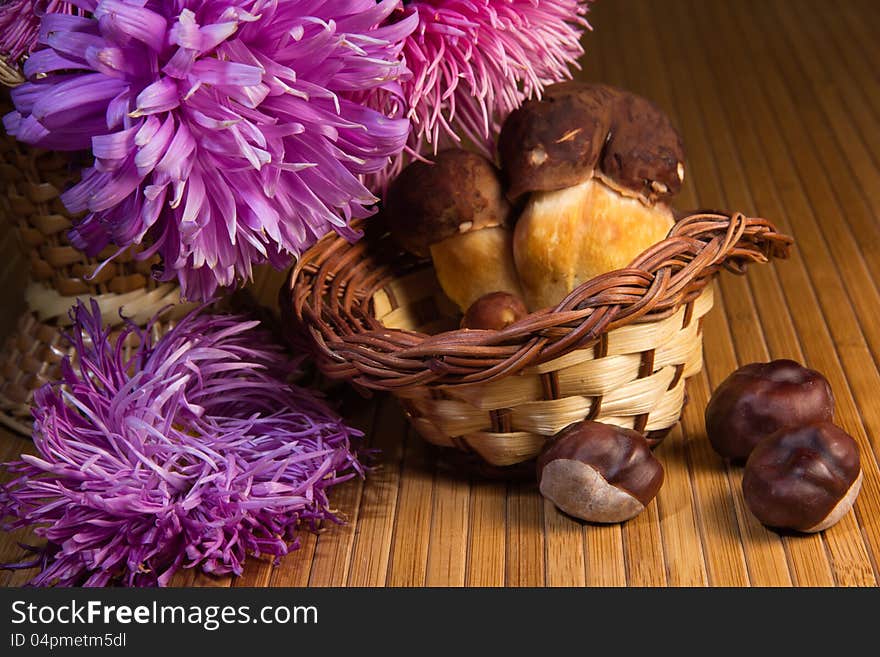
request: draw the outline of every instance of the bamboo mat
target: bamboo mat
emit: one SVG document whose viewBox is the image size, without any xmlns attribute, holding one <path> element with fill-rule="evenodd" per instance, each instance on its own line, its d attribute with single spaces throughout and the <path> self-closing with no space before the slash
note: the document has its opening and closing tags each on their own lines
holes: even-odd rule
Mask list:
<svg viewBox="0 0 880 657">
<path fill-rule="evenodd" d="M 409 428 L 395 402 L 384 397 L 364 401 L 344 392 L 345 415 L 368 432 L 372 444 L 383 449 L 381 467 L 364 481 L 350 482 L 337 490 L 332 502 L 350 521 L 317 536 L 304 534 L 301 548 L 277 565 L 255 560 L 237 580 L 183 574 L 175 585 L 243 586 L 876 586 L 880 553 L 880 319 L 880 117 L 880 42 L 880 5 L 871 1 L 827 3 L 816 0 L 598 0 L 593 10 L 581 78 L 618 84 L 653 99 L 672 116 L 684 135 L 689 164 L 687 184 L 677 204 L 683 209 L 712 207 L 768 216 L 797 239 L 793 259 L 777 265 L 754 267 L 745 278 L 722 275 L 714 309 L 705 323 L 705 370 L 689 382 L 690 401 L 681 424 L 656 452 L 667 472 L 664 487 L 645 513 L 622 526 L 584 526 L 562 515 L 540 497 L 534 485 L 468 479 L 451 472 Z M 836 393 L 838 421 L 861 445 L 865 483 L 854 511 L 829 531 L 814 536 L 783 536 L 763 528 L 745 509 L 740 488 L 741 468 L 726 467 L 706 441 L 702 415 L 710 393 L 737 365 L 781 357 L 795 358 L 825 373 Z M 8 460 L 29 447 L 26 441 L 5 434 L 0 442 L 0 459 Z M 263 299 L 273 300 L 282 278 L 264 273 L 254 287 Z M 0 562 L 16 557 L 18 535 L 0 536 Z M 28 572 L 0 572 L 0 586 L 21 585 Z"/>
</svg>

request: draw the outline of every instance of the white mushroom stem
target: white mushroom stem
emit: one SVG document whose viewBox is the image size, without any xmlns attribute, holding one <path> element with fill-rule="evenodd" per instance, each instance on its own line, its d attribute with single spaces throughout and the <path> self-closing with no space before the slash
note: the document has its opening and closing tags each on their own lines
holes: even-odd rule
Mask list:
<svg viewBox="0 0 880 657">
<path fill-rule="evenodd" d="M 503 226 L 496 226 L 474 231 L 464 232 L 432 245 L 430 249 L 435 271 L 441 286 L 449 297 L 464 313 L 476 299 L 493 292 L 506 292 L 521 297 L 522 291 L 513 260 L 511 230 Z"/>
<path fill-rule="evenodd" d="M 666 237 L 675 221 L 670 209 L 662 203 L 650 206 L 635 198 L 622 195 L 596 178 L 558 191 L 533 193 L 516 225 L 513 246 L 514 258 L 528 308 L 532 311 L 556 305 L 574 288 L 597 275 L 625 267 L 643 251 Z"/>
</svg>

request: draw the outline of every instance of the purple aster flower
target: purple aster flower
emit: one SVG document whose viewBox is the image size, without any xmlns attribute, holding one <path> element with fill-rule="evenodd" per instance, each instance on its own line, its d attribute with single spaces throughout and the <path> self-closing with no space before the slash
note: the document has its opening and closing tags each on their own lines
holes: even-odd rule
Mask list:
<svg viewBox="0 0 880 657">
<path fill-rule="evenodd" d="M 71 4 L 62 0 L 49 0 L 45 2 L 39 3 L 34 0 L 0 0 L 0 57 L 5 57 L 11 62 L 16 62 L 23 56 L 31 52 L 36 47 L 40 18 L 43 14 L 58 13 L 71 14 L 80 12 Z"/>
<path fill-rule="evenodd" d="M 381 190 L 403 167 L 407 158 L 424 155 L 429 145 L 435 155 L 440 148 L 458 145 L 464 138 L 490 157 L 494 154 L 494 140 L 503 119 L 526 99 L 540 94 L 546 85 L 571 77 L 569 66 L 575 66 L 583 51 L 580 41 L 585 29 L 590 27 L 585 17 L 592 0 L 414 0 L 405 2 L 405 17 L 418 16 L 418 27 L 406 40 L 403 57 L 413 76 L 401 81 L 402 98 L 381 88 L 370 91 L 368 103 L 394 116 L 399 112 L 410 118 L 412 125 L 406 151 L 395 158 L 392 165 L 370 179 L 372 188 Z"/>
<path fill-rule="evenodd" d="M 48 543 L 31 565 L 42 566 L 32 585 L 166 585 L 177 568 L 195 567 L 212 574 L 240 573 L 247 554 L 284 555 L 299 546 L 294 532 L 301 527 L 315 529 L 321 520 L 337 520 L 329 509 L 327 489 L 362 472 L 352 442 L 361 436 L 311 393 L 287 383 L 289 361 L 268 334 L 240 316 L 191 314 L 154 343 L 149 331 L 129 324 L 113 345 L 94 301 L 91 311 L 83 304 L 74 309 L 71 335 L 78 362 L 64 361 L 62 381 L 44 386 L 35 394 L 33 438 L 38 453 L 5 466 L 19 476 L 0 488 L 0 518 L 7 518 L 6 529 L 31 525 Z M 122 346 L 128 335 L 142 342 L 129 356 Z"/>
<path fill-rule="evenodd" d="M 38 42 L 46 47 L 31 54 L 23 70 L 29 82 L 12 91 L 16 110 L 3 119 L 8 131 L 23 141 L 52 149 L 91 149 L 96 162 L 62 198 L 70 212 L 89 212 L 71 233 L 74 245 L 94 255 L 111 242 L 122 247 L 148 240 L 153 244 L 141 257 L 162 254 L 165 280 L 178 276 L 186 299 L 210 298 L 217 289 L 251 279 L 252 264 L 267 261 L 280 268 L 331 229 L 352 240 L 357 237 L 349 221 L 372 214 L 376 199 L 363 183 L 363 176 L 379 172 L 405 145 L 408 121 L 366 107 L 352 98 L 376 88 L 394 96 L 398 77 L 407 73 L 400 56 L 404 38 L 415 28 L 416 16 L 385 24 L 400 0 L 146 0 L 72 0 L 91 16 L 48 15 L 42 20 Z"/>
</svg>

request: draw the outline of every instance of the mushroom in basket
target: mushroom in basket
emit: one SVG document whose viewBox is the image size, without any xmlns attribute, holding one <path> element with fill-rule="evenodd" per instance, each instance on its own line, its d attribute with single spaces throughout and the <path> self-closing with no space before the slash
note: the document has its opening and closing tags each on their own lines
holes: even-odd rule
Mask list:
<svg viewBox="0 0 880 657">
<path fill-rule="evenodd" d="M 489 293 L 505 292 L 518 296 L 522 294 L 513 259 L 511 230 L 509 226 L 511 207 L 505 198 L 497 168 L 481 155 L 460 149 L 441 151 L 433 163 L 416 161 L 407 166 L 389 187 L 385 197 L 385 216 L 394 240 L 408 251 L 419 256 L 431 256 L 438 281 L 446 294 L 464 313 L 475 300 Z"/>
<path fill-rule="evenodd" d="M 499 151 L 502 169 L 508 182 L 507 197 L 514 202 L 529 195 L 515 228 L 513 243 L 515 263 L 530 311 L 558 304 L 574 288 L 600 274 L 623 268 L 648 247 L 665 239 L 675 220 L 666 202 L 680 190 L 684 177 L 684 156 L 682 140 L 666 115 L 646 99 L 628 92 L 599 84 L 561 83 L 548 87 L 542 100 L 529 100 L 506 119 L 499 137 Z"/>
<path fill-rule="evenodd" d="M 604 85 L 566 83 L 550 86 L 541 100 L 528 101 L 506 119 L 499 138 L 500 171 L 491 160 L 463 149 L 443 150 L 433 162 L 413 161 L 391 184 L 382 201 L 387 230 L 381 237 L 422 258 L 430 256 L 439 285 L 462 312 L 461 329 L 433 335 L 387 332 L 379 345 L 366 346 L 337 333 L 332 323 L 311 321 L 306 303 L 327 285 L 307 267 L 297 268 L 291 288 L 304 305 L 297 318 L 308 321 L 331 340 L 371 363 L 383 363 L 374 373 L 341 355 L 333 361 L 347 375 L 378 389 L 389 389 L 403 400 L 412 423 L 431 443 L 460 450 L 500 469 L 535 463 L 541 492 L 566 514 L 591 522 L 625 522 L 648 507 L 663 483 L 663 468 L 650 451 L 679 418 L 684 399 L 684 380 L 700 368 L 701 318 L 711 305 L 710 277 L 722 262 L 741 272 L 746 264 L 785 256 L 790 240 L 765 220 L 717 213 L 690 217 L 677 223 L 668 202 L 682 189 L 685 157 L 681 137 L 661 110 L 642 97 Z M 673 282 L 640 308 L 638 331 L 626 311 L 637 306 L 652 274 L 661 274 Z M 353 273 L 345 292 L 377 287 L 375 276 L 366 268 Z M 586 304 L 558 314 L 554 308 L 574 292 Z M 603 353 L 618 331 L 628 331 L 614 354 Z M 637 262 L 644 275 L 609 274 Z M 335 246 L 315 251 L 313 265 Z M 606 318 L 622 318 L 614 328 L 599 323 Z M 399 275 L 382 260 L 392 283 Z M 649 250 L 666 240 L 669 249 Z"/>
</svg>

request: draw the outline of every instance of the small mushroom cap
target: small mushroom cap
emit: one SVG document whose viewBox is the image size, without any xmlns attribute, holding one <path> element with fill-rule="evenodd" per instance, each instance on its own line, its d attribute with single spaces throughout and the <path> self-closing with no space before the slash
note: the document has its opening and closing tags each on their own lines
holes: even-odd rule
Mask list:
<svg viewBox="0 0 880 657">
<path fill-rule="evenodd" d="M 858 446 L 855 440 L 840 428 L 828 421 L 798 427 L 783 429 L 762 441 L 752 452 L 746 464 L 742 484 L 745 501 L 755 517 L 767 526 L 809 532 L 820 531 L 840 520 L 851 507 L 859 491 L 862 476 Z"/>
<path fill-rule="evenodd" d="M 467 310 L 462 319 L 461 328 L 492 330 L 500 330 L 526 316 L 528 312 L 522 299 L 516 295 L 506 292 L 499 291 L 484 295 L 475 301 Z"/>
<path fill-rule="evenodd" d="M 819 421 L 829 421 L 833 419 L 834 397 L 827 379 L 820 373 L 791 360 L 780 359 L 766 363 L 751 363 L 733 372 L 714 391 L 705 412 L 707 434 L 714 449 L 722 456 L 737 462 L 745 461 L 751 452 L 762 439 L 787 426 L 797 426 Z"/>
<path fill-rule="evenodd" d="M 623 194 L 639 197 L 650 203 L 670 198 L 680 191 L 684 176 L 684 150 L 681 138 L 669 119 L 659 108 L 646 99 L 626 91 L 605 85 L 564 82 L 548 86 L 541 100 L 529 100 L 507 117 L 499 137 L 499 154 L 508 185 L 508 198 L 514 200 L 526 192 L 556 190 L 573 186 L 596 175 Z"/>
<path fill-rule="evenodd" d="M 566 428 L 548 445 L 538 458 L 537 467 L 540 492 L 565 513 L 592 522 L 622 522 L 639 514 L 656 495 L 662 484 L 664 476 L 662 465 L 654 456 L 643 436 L 635 431 L 592 421 L 583 421 Z"/>
<path fill-rule="evenodd" d="M 390 185 L 385 197 L 385 218 L 395 240 L 409 252 L 424 257 L 428 255 L 430 246 L 457 234 L 507 224 L 511 210 L 510 205 L 504 196 L 499 172 L 492 162 L 478 154 L 457 148 L 441 151 L 432 163 L 417 161 L 410 163 Z"/>
</svg>

